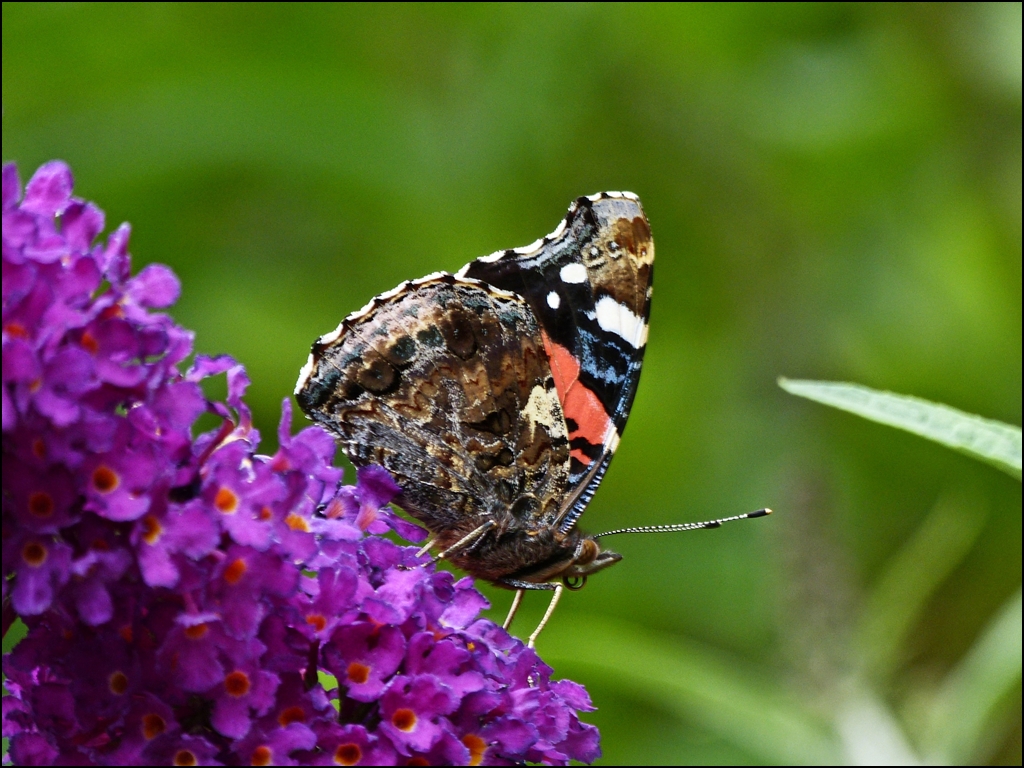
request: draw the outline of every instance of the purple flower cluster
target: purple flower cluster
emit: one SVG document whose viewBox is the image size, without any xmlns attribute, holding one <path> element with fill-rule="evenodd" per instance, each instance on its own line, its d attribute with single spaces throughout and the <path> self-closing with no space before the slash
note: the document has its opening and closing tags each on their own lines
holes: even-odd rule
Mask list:
<svg viewBox="0 0 1024 768">
<path fill-rule="evenodd" d="M 356 486 L 342 486 L 332 438 L 316 427 L 291 436 L 289 402 L 284 403 L 276 455 L 257 455 L 258 435 L 242 397 L 249 379 L 232 359 L 197 357 L 183 373 L 193 336 L 157 310 L 175 302 L 180 285 L 168 268 L 152 265 L 131 277 L 126 224 L 97 244 L 105 219 L 99 208 L 72 196 L 72 177 L 66 165 L 53 161 L 38 170 L 22 193 L 15 166 L 3 168 L 3 630 L 20 617 L 28 635 L 4 659 L 3 735 L 10 739 L 10 760 L 17 764 L 489 764 L 590 762 L 599 755 L 597 730 L 577 718 L 592 707 L 584 688 L 570 681 L 555 681 L 537 654 L 478 613 L 488 605 L 467 578 L 459 581 L 379 534 L 391 530 L 415 540 L 424 532 L 385 509 L 399 489 L 383 469 L 361 470 Z M 200 387 L 205 378 L 226 374 L 227 402 L 209 402 Z M 194 422 L 205 412 L 220 417 L 220 427 L 193 437 Z"/>
</svg>

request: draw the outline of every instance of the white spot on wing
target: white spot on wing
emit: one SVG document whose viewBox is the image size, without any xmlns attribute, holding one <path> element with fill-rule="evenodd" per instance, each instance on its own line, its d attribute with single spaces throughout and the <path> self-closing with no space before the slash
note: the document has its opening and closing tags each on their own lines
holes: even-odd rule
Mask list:
<svg viewBox="0 0 1024 768">
<path fill-rule="evenodd" d="M 562 281 L 566 283 L 577 284 L 586 282 L 587 278 L 587 272 L 585 267 L 577 262 L 564 265 L 561 269 L 559 274 Z"/>
<path fill-rule="evenodd" d="M 593 202 L 596 202 L 602 199 L 615 198 L 628 199 L 634 201 L 639 202 L 638 196 L 634 193 L 627 191 L 604 191 L 587 196 L 587 199 Z"/>
<path fill-rule="evenodd" d="M 484 284 L 489 292 L 498 297 L 509 299 L 516 299 L 521 301 L 522 299 L 519 295 L 513 292 L 507 291 L 488 284 Z"/>
<path fill-rule="evenodd" d="M 486 282 L 473 278 L 461 277 L 456 275 L 460 284 L 469 285 L 483 289 L 492 295 L 502 298 L 511 299 L 515 299 L 522 300 L 517 294 L 501 289 Z"/>
<path fill-rule="evenodd" d="M 530 432 L 530 438 L 532 442 L 538 424 L 544 425 L 551 436 L 556 436 L 564 430 L 558 428 L 559 421 L 556 417 L 561 416 L 561 407 L 555 394 L 538 385 L 532 388 L 528 401 L 522 411 L 522 416 L 528 421 Z M 560 422 L 564 424 L 564 419 Z"/>
<path fill-rule="evenodd" d="M 448 273 L 442 271 L 438 271 L 429 274 L 423 277 L 410 282 L 411 285 L 421 285 L 430 282 L 447 275 Z"/>
<path fill-rule="evenodd" d="M 613 423 L 610 423 L 603 440 L 604 449 L 608 452 L 613 453 L 616 451 L 620 441 L 620 436 Z"/>
<path fill-rule="evenodd" d="M 383 300 L 390 299 L 400 294 L 400 293 L 408 288 L 409 283 L 407 281 L 402 283 L 394 288 L 379 295 L 377 298 Z"/>
<path fill-rule="evenodd" d="M 531 253 L 540 249 L 544 244 L 544 238 L 539 238 L 529 245 L 515 248 L 514 251 L 516 254 L 523 255 Z"/>
<path fill-rule="evenodd" d="M 311 352 L 306 363 L 300 370 L 298 379 L 295 387 L 294 394 L 298 394 L 302 389 L 312 374 L 314 363 L 314 358 Z"/>
<path fill-rule="evenodd" d="M 608 332 L 617 334 L 628 342 L 635 348 L 640 348 L 646 343 L 647 327 L 645 322 L 628 308 L 617 302 L 610 296 L 603 296 L 596 304 L 596 319 L 600 327 Z"/>
<path fill-rule="evenodd" d="M 363 307 L 356 311 L 349 314 L 346 319 L 351 320 L 358 319 L 368 314 L 374 308 L 376 301 L 376 296 L 367 302 Z M 335 331 L 321 338 L 321 343 L 330 343 L 337 339 L 341 331 L 341 325 Z"/>
<path fill-rule="evenodd" d="M 321 336 L 318 340 L 321 345 L 328 345 L 332 344 L 338 340 L 342 333 L 344 324 L 340 324 L 335 330 Z M 370 305 L 366 305 L 360 312 L 368 311 Z M 354 313 L 348 317 L 353 317 L 360 313 Z M 372 300 L 370 304 L 372 305 Z"/>
<path fill-rule="evenodd" d="M 560 297 L 557 292 L 551 291 L 547 296 L 547 302 L 549 306 L 553 309 L 558 309 L 560 305 Z"/>
</svg>

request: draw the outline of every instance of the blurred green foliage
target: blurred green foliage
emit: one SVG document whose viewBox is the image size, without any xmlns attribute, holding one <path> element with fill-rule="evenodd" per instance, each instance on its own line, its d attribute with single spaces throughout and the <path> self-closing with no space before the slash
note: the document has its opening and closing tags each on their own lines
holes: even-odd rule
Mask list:
<svg viewBox="0 0 1024 768">
<path fill-rule="evenodd" d="M 777 375 L 847 381 L 916 395 L 1011 424 L 1021 424 L 1021 5 L 321 6 L 3 4 L 3 159 L 18 161 L 24 179 L 45 159 L 64 158 L 76 172 L 77 192 L 106 209 L 109 226 L 132 221 L 135 263 L 167 262 L 184 281 L 176 318 L 196 331 L 199 351 L 231 353 L 249 367 L 256 418 L 271 451 L 278 414 L 313 340 L 378 291 L 504 247 L 523 245 L 552 230 L 574 197 L 604 189 L 629 189 L 641 195 L 655 234 L 658 263 L 650 341 L 642 383 L 618 457 L 583 522 L 588 530 L 709 518 L 771 505 L 777 513 L 766 520 L 684 535 L 616 540 L 625 561 L 564 601 L 539 646 L 559 674 L 585 682 L 595 699 L 607 764 L 932 760 L 1021 762 L 1021 485 L 1007 475 L 933 444 L 789 396 L 775 386 Z M 544 608 L 531 599 L 515 625 L 522 635 Z M 511 595 L 491 590 L 498 615 Z"/>
</svg>

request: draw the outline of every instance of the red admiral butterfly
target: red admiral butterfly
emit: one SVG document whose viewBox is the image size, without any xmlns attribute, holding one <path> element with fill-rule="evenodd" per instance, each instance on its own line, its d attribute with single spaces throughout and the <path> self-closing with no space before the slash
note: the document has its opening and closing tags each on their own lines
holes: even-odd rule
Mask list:
<svg viewBox="0 0 1024 768">
<path fill-rule="evenodd" d="M 607 192 L 576 199 L 554 233 L 528 246 L 497 252 L 469 263 L 455 274 L 435 273 L 380 294 L 315 343 L 297 384 L 296 398 L 307 415 L 333 432 L 354 465 L 380 464 L 394 476 L 403 490 L 394 502 L 428 528 L 443 557 L 475 576 L 518 591 L 506 627 L 526 589 L 556 590 L 546 616 L 530 640 L 532 644 L 565 587 L 580 588 L 587 576 L 620 561 L 621 555 L 601 548 L 595 536 L 583 534 L 575 525 L 599 486 L 617 447 L 635 395 L 648 334 L 654 250 L 649 224 L 636 194 Z M 607 532 L 681 530 L 719 525 L 713 522 Z"/>
</svg>

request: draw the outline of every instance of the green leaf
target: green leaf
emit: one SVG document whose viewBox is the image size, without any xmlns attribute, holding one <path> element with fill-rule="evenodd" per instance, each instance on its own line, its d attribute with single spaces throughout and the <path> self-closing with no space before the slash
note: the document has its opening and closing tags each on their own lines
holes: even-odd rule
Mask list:
<svg viewBox="0 0 1024 768">
<path fill-rule="evenodd" d="M 27 634 L 27 628 L 20 618 L 16 618 L 12 624 L 8 629 L 7 634 L 3 636 L 2 650 L 4 654 L 10 653 L 13 649 Z"/>
<path fill-rule="evenodd" d="M 940 499 L 928 516 L 897 554 L 888 561 L 864 603 L 858 627 L 859 648 L 866 673 L 876 681 L 887 681 L 901 659 L 905 642 L 933 594 L 968 553 L 982 530 L 986 515 L 970 498 L 960 494 L 951 494 Z"/>
<path fill-rule="evenodd" d="M 1021 428 L 960 411 L 948 406 L 934 403 L 915 397 L 874 390 L 860 385 L 838 382 L 791 380 L 780 377 L 777 383 L 787 392 L 850 412 L 877 422 L 905 430 L 991 464 L 1021 481 L 1022 475 L 1022 435 Z"/>
<path fill-rule="evenodd" d="M 948 764 L 966 764 L 986 762 L 992 745 L 1001 743 L 1008 729 L 1014 726 L 1013 710 L 1020 708 L 1019 687 L 1022 676 L 1022 593 L 1019 589 L 1003 606 L 958 665 L 946 678 L 936 698 L 937 704 L 924 742 L 931 760 Z"/>
<path fill-rule="evenodd" d="M 583 681 L 596 674 L 631 696 L 656 704 L 692 723 L 696 723 L 771 764 L 832 764 L 840 757 L 833 732 L 794 697 L 781 696 L 768 677 L 688 640 L 661 635 L 652 629 L 590 615 L 575 621 L 565 613 L 543 634 L 541 642 L 544 659 L 561 672 L 586 668 L 574 677 Z M 578 626 L 586 625 L 586 642 L 580 642 Z"/>
</svg>

